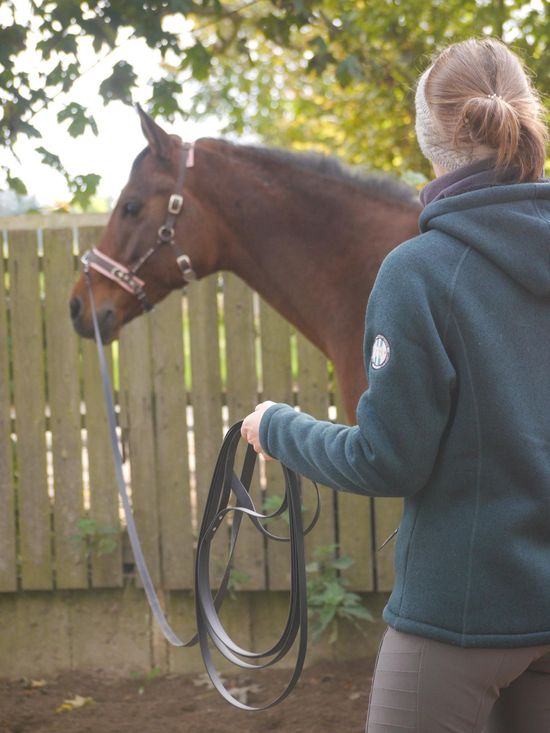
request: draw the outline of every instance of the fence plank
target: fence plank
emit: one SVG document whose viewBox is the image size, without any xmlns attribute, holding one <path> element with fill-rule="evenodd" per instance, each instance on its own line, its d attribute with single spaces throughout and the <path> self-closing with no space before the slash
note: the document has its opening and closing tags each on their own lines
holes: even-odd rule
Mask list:
<svg viewBox="0 0 550 733">
<path fill-rule="evenodd" d="M 17 435 L 18 507 L 23 589 L 52 589 L 51 529 L 50 522 L 51 507 L 48 492 L 46 464 L 44 368 L 42 318 L 39 285 L 39 266 L 36 231 L 22 231 L 9 235 L 10 293 L 12 309 L 13 369 Z"/>
<path fill-rule="evenodd" d="M 217 276 L 213 275 L 194 284 L 189 290 L 188 300 L 191 352 L 193 427 L 195 463 L 195 489 L 197 516 L 202 517 L 204 505 L 223 435 L 220 363 L 219 356 L 217 291 Z M 217 539 L 212 546 L 212 578 L 217 579 L 225 566 L 226 549 L 225 534 L 217 531 Z"/>
<path fill-rule="evenodd" d="M 85 549 L 83 543 L 74 542 L 78 531 L 78 522 L 84 516 L 80 424 L 80 397 L 78 339 L 71 325 L 68 312 L 69 290 L 74 271 L 72 230 L 45 230 L 43 242 L 44 248 L 45 312 L 49 407 L 50 405 L 54 483 L 54 525 L 56 584 L 58 588 L 82 588 L 88 585 Z"/>
<path fill-rule="evenodd" d="M 266 301 L 260 300 L 262 380 L 262 400 L 270 400 L 292 404 L 293 399 L 290 339 L 290 326 Z M 268 583 L 270 590 L 288 590 L 290 582 L 289 552 L 285 543 L 267 543 L 267 561 Z M 266 497 L 282 496 L 284 489 L 284 480 L 279 465 L 272 462 L 265 462 Z M 288 536 L 288 525 L 282 519 L 272 520 L 269 526 L 270 531 L 280 535 Z"/>
<path fill-rule="evenodd" d="M 253 291 L 241 280 L 231 273 L 224 273 L 224 304 L 227 369 L 227 400 L 229 425 L 241 419 L 253 410 L 258 400 L 255 346 L 255 327 L 253 307 Z M 241 525 L 238 545 L 235 555 L 235 567 L 248 577 L 242 588 L 248 590 L 266 589 L 264 538 L 245 516 Z M 251 486 L 250 494 L 257 509 L 261 511 L 263 501 L 259 477 L 259 467 L 257 467 Z M 242 465 L 247 445 L 242 440 L 237 452 L 237 466 Z"/>
<path fill-rule="evenodd" d="M 345 571 L 345 577 L 349 583 L 350 589 L 358 591 L 374 590 L 373 565 L 373 543 L 371 526 L 372 516 L 372 498 L 344 492 L 336 492 L 337 508 L 338 539 L 341 556 L 348 555 L 354 560 L 354 564 Z M 345 410 L 339 389 L 336 390 L 335 401 L 337 412 L 337 422 L 344 424 L 347 423 Z"/>
<path fill-rule="evenodd" d="M 167 589 L 188 589 L 192 580 L 193 510 L 200 517 L 223 432 L 216 275 L 189 288 L 194 455 L 187 455 L 186 402 L 182 340 L 173 336 L 182 332 L 181 300 L 173 295 L 147 320 L 142 318 L 125 329 L 121 350 L 128 377 L 121 378 L 126 400 L 124 419 L 128 425 L 136 511 L 153 575 Z M 10 450 L 9 348 L 0 353 L 0 500 L 5 509 L 0 518 L 0 591 L 17 589 L 15 518 L 15 496 L 21 529 L 22 582 L 24 588 L 51 588 L 52 578 L 51 506 L 47 490 L 43 333 L 36 233 L 20 229 L 10 234 L 10 274 L 12 291 L 6 301 L 0 261 L 0 343 L 8 343 L 9 303 L 13 309 L 12 322 L 17 441 L 16 450 Z M 54 526 L 56 579 L 60 588 L 83 588 L 87 580 L 80 547 L 69 540 L 83 511 L 79 415 L 78 355 L 66 313 L 67 292 L 73 282 L 70 219 L 45 224 L 44 243 L 45 321 L 55 487 Z M 322 522 L 308 539 L 309 557 L 314 546 L 332 544 L 338 535 L 341 553 L 352 555 L 356 564 L 345 573 L 355 590 L 389 590 L 393 581 L 392 544 L 373 557 L 373 545 L 379 545 L 400 521 L 401 500 L 377 499 L 373 515 L 370 501 L 353 495 L 323 490 Z M 91 489 L 90 516 L 99 527 L 119 527 L 118 499 L 94 343 L 85 339 L 80 342 L 82 387 L 86 408 L 87 448 Z M 225 277 L 227 404 L 230 423 L 248 413 L 257 396 L 252 293 L 232 275 Z M 262 398 L 293 403 L 289 325 L 264 302 L 260 303 L 262 372 Z M 244 524 L 237 568 L 251 577 L 245 588 L 263 589 L 267 570 L 269 589 L 288 589 L 288 557 L 281 543 L 265 551 L 263 540 Z M 326 361 L 303 337 L 298 337 L 301 409 L 326 420 L 328 407 Z M 121 543 L 114 551 L 101 557 L 92 554 L 92 583 L 96 588 L 122 585 Z M 282 479 L 278 465 L 265 464 L 269 495 L 281 493 Z M 213 554 L 213 576 L 223 566 L 226 534 L 221 533 Z M 85 250 L 98 239 L 98 227 L 87 227 L 79 231 L 80 249 Z M 313 494 L 307 481 L 303 487 L 308 519 Z M 12 481 L 14 457 L 19 471 L 17 495 Z M 262 487 L 256 482 L 253 491 L 258 507 L 262 502 Z M 283 534 L 288 528 L 281 519 L 270 528 Z M 335 534 L 333 507 L 336 499 L 339 525 Z"/>
<path fill-rule="evenodd" d="M 185 589 L 193 587 L 193 542 L 190 491 L 189 461 L 187 440 L 186 397 L 184 369 L 182 299 L 179 293 L 170 296 L 155 308 L 151 316 L 151 342 L 153 362 L 153 383 L 155 398 L 155 429 L 162 563 L 163 587 L 167 589 Z"/>
<path fill-rule="evenodd" d="M 328 374 L 326 357 L 302 335 L 298 334 L 297 341 L 299 371 L 298 380 L 299 388 L 298 397 L 299 405 L 302 411 L 312 415 L 318 419 L 327 420 L 329 403 L 328 394 Z M 326 487 L 320 486 L 322 508 L 318 523 L 308 538 L 306 550 L 307 561 L 311 561 L 315 547 L 324 547 L 335 544 L 336 540 L 334 518 L 334 497 L 333 490 Z M 304 480 L 303 493 L 303 503 L 306 508 L 304 516 L 304 523 L 308 522 L 314 507 L 314 491 L 310 482 Z"/>
<path fill-rule="evenodd" d="M 6 297 L 4 259 L 0 244 L 0 505 L 3 509 L 0 513 L 0 592 L 17 590 L 16 545 L 13 462 L 11 431 L 11 415 L 10 372 L 9 367 L 10 351 L 8 339 L 8 303 Z"/>
<path fill-rule="evenodd" d="M 120 390 L 127 408 L 128 441 L 131 470 L 131 483 L 133 512 L 145 557 L 153 582 L 158 584 L 160 580 L 159 521 L 156 473 L 156 461 L 153 413 L 153 391 L 151 361 L 151 320 L 146 317 L 139 317 L 126 326 L 121 333 L 120 342 Z"/>
<path fill-rule="evenodd" d="M 98 528 L 119 528 L 118 493 L 110 444 L 106 411 L 102 391 L 101 380 L 95 343 L 91 340 L 81 339 L 80 344 L 82 360 L 83 386 L 86 414 L 87 449 L 90 491 L 90 518 L 96 523 Z M 91 577 L 93 587 L 116 587 L 122 585 L 122 547 L 117 534 L 112 536 L 118 539 L 113 551 L 100 555 L 94 551 L 91 561 Z M 97 228 L 86 227 L 78 230 L 79 251 L 82 253 L 94 245 L 100 235 Z M 106 346 L 106 356 L 112 369 L 111 349 Z"/>
</svg>

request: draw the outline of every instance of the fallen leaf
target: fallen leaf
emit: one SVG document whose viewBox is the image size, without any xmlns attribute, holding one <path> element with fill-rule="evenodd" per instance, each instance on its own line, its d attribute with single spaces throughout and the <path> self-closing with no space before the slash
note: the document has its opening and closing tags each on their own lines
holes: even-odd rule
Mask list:
<svg viewBox="0 0 550 733">
<path fill-rule="evenodd" d="M 249 693 L 258 693 L 261 689 L 260 685 L 256 684 L 251 684 L 245 686 L 228 688 L 228 692 L 234 697 L 242 703 L 246 705 L 248 702 L 248 697 Z"/>
<path fill-rule="evenodd" d="M 83 707 L 88 704 L 92 704 L 96 701 L 91 697 L 86 697 L 79 695 L 75 695 L 75 697 L 71 699 L 66 700 L 54 711 L 57 713 L 69 711 Z"/>
<path fill-rule="evenodd" d="M 45 687 L 47 683 L 46 680 L 42 679 L 35 680 L 31 679 L 30 682 L 30 688 L 33 689 L 37 689 Z"/>
<path fill-rule="evenodd" d="M 22 678 L 20 682 L 22 687 L 25 689 L 37 689 L 45 687 L 47 683 L 45 679 L 36 679 Z"/>
<path fill-rule="evenodd" d="M 214 686 L 207 672 L 205 672 L 192 679 L 193 684 L 198 687 L 203 686 L 207 688 L 205 689 L 213 690 Z M 227 681 L 220 675 L 220 679 L 223 685 Z"/>
</svg>

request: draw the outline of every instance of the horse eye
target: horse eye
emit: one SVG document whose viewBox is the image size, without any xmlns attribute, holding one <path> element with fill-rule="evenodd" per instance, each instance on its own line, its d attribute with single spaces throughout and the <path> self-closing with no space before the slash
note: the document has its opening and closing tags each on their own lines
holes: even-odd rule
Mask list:
<svg viewBox="0 0 550 733">
<path fill-rule="evenodd" d="M 141 203 L 135 200 L 131 200 L 124 203 L 123 208 L 123 216 L 134 216 L 138 214 L 141 208 Z"/>
</svg>

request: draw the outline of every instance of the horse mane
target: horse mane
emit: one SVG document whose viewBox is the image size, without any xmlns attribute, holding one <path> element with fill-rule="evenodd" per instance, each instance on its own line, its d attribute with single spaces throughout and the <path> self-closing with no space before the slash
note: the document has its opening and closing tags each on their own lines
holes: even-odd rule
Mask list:
<svg viewBox="0 0 550 733">
<path fill-rule="evenodd" d="M 368 171 L 361 167 L 348 165 L 335 157 L 311 151 L 299 152 L 289 150 L 258 145 L 234 145 L 237 147 L 253 151 L 265 157 L 298 167 L 313 171 L 321 175 L 339 179 L 364 191 L 373 197 L 396 203 L 418 207 L 418 194 L 415 189 L 388 173 Z"/>
<path fill-rule="evenodd" d="M 320 175 L 338 179 L 364 191 L 372 197 L 395 203 L 408 205 L 414 207 L 418 207 L 418 192 L 389 173 L 368 171 L 359 166 L 350 166 L 335 157 L 312 151 L 295 151 L 258 145 L 249 145 L 236 143 L 223 139 L 215 139 L 235 148 L 251 152 L 263 157 L 293 166 L 312 171 Z M 142 160 L 149 152 L 148 146 L 138 154 L 132 165 L 133 174 Z"/>
</svg>

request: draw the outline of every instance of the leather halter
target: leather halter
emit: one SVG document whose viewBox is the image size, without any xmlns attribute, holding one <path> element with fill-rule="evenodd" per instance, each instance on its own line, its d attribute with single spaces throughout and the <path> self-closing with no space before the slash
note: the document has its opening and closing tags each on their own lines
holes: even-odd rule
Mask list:
<svg viewBox="0 0 550 733">
<path fill-rule="evenodd" d="M 185 145 L 182 155 L 182 163 L 180 167 L 175 187 L 177 193 L 172 193 L 168 202 L 167 213 L 164 223 L 159 227 L 156 244 L 148 249 L 145 253 L 131 268 L 111 258 L 96 248 L 91 249 L 84 253 L 81 259 L 86 273 L 93 269 L 116 283 L 122 288 L 137 298 L 143 310 L 148 312 L 154 307 L 148 302 L 145 291 L 145 282 L 135 274 L 142 266 L 157 250 L 162 245 L 168 244 L 174 249 L 177 264 L 181 273 L 184 287 L 196 278 L 189 256 L 181 252 L 175 241 L 175 220 L 182 210 L 184 202 L 182 191 L 187 169 L 194 166 L 194 143 Z"/>
</svg>

